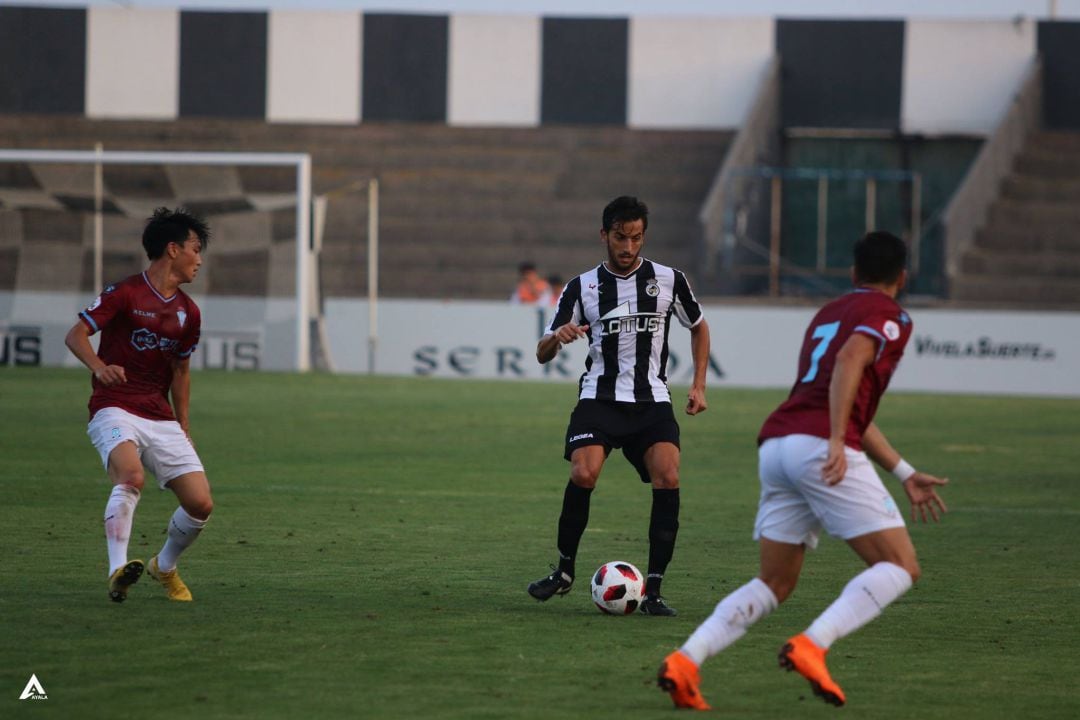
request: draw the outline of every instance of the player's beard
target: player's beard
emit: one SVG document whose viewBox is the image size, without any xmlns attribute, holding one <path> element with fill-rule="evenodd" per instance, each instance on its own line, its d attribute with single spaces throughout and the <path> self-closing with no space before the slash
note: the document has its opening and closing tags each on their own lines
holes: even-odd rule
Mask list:
<svg viewBox="0 0 1080 720">
<path fill-rule="evenodd" d="M 640 254 L 627 254 L 624 257 L 622 253 L 614 252 L 608 247 L 608 263 L 612 270 L 622 273 L 628 272 L 634 268 L 638 261 Z"/>
</svg>

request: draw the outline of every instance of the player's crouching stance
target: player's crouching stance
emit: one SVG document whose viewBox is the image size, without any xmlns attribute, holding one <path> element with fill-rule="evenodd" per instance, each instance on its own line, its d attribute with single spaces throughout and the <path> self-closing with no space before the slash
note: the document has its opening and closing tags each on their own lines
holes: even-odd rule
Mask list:
<svg viewBox="0 0 1080 720">
<path fill-rule="evenodd" d="M 779 650 L 780 667 L 800 673 L 826 702 L 839 706 L 847 701 L 843 692 L 831 677 L 824 659 L 831 644 L 874 619 L 918 579 L 920 572 L 915 551 L 900 512 L 871 465 L 871 459 L 901 480 L 912 507 L 912 518 L 937 519 L 946 509 L 935 488 L 948 481 L 915 471 L 892 447 L 871 420 L 912 332 L 911 320 L 894 299 L 906 280 L 906 246 L 890 233 L 876 232 L 863 237 L 855 246 L 854 291 L 824 306 L 805 331 L 796 380 L 788 399 L 768 417 L 759 435 L 759 474 L 761 493 L 753 537 L 760 541 L 760 570 L 758 576 L 723 599 L 680 649 L 670 654 L 661 665 L 657 682 L 679 708 L 709 709 L 699 691 L 699 665 L 743 636 L 750 626 L 771 612 L 794 591 L 807 547 L 815 548 L 820 530 L 845 540 L 869 567 L 851 580 L 839 596 L 804 632 L 789 639 Z"/>
<path fill-rule="evenodd" d="M 160 488 L 170 488 L 180 503 L 169 522 L 166 541 L 160 552 L 148 562 L 147 572 L 164 587 L 170 600 L 191 601 L 193 597 L 176 570 L 177 557 L 199 536 L 213 508 L 208 479 L 190 438 L 188 413 L 190 396 L 190 357 L 199 342 L 201 321 L 199 308 L 178 286 L 195 280 L 210 233 L 205 222 L 181 209 L 159 208 L 148 221 L 141 240 L 151 264 L 145 271 L 105 288 L 69 331 L 65 340 L 70 351 L 93 372 L 88 433 L 114 485 L 103 514 L 109 561 L 108 589 L 111 600 L 122 603 L 145 569 L 141 560 L 127 560 L 134 512 L 144 485 L 144 467 L 154 473 Z M 101 330 L 99 351 L 95 355 L 88 337 Z"/>
</svg>

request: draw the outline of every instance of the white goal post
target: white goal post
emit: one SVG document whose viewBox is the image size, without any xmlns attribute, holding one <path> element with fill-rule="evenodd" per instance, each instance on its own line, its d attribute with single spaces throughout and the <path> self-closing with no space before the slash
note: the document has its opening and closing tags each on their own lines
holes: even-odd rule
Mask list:
<svg viewBox="0 0 1080 720">
<path fill-rule="evenodd" d="M 296 189 L 295 231 L 296 237 L 295 275 L 296 331 L 295 370 L 305 372 L 311 369 L 310 321 L 312 306 L 309 286 L 311 282 L 311 235 L 312 169 L 310 155 L 305 153 L 204 152 L 190 151 L 104 151 L 99 146 L 97 150 L 36 150 L 0 149 L 0 162 L 46 164 L 90 164 L 98 168 L 102 165 L 181 165 L 290 167 L 295 169 Z M 102 239 L 100 169 L 95 172 L 95 200 L 94 275 L 97 291 L 101 290 Z"/>
</svg>

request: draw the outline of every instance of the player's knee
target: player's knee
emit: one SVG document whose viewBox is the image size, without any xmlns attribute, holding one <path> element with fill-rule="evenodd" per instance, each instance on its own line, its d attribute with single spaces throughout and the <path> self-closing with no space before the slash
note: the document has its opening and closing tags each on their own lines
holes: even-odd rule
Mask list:
<svg viewBox="0 0 1080 720">
<path fill-rule="evenodd" d="M 145 483 L 144 472 L 141 467 L 136 469 L 124 470 L 117 473 L 115 477 L 115 485 L 127 486 L 139 492 L 143 490 Z"/>
<path fill-rule="evenodd" d="M 763 584 L 768 585 L 773 595 L 777 596 L 777 603 L 780 603 L 792 596 L 799 581 L 799 576 L 785 573 L 773 574 L 763 573 L 758 576 Z"/>
<path fill-rule="evenodd" d="M 184 510 L 192 517 L 199 520 L 204 520 L 208 519 L 213 509 L 213 500 L 208 496 L 185 503 Z"/>
<path fill-rule="evenodd" d="M 595 487 L 599 476 L 599 470 L 591 468 L 583 464 L 572 466 L 570 479 L 573 484 L 582 488 L 591 489 Z"/>
<path fill-rule="evenodd" d="M 761 580 L 770 588 L 776 598 L 778 604 L 784 602 L 793 593 L 798 581 L 798 577 L 780 576 L 761 576 Z"/>
<path fill-rule="evenodd" d="M 679 475 L 677 469 L 666 469 L 650 473 L 650 479 L 654 488 L 659 489 L 677 489 L 679 486 Z"/>
</svg>

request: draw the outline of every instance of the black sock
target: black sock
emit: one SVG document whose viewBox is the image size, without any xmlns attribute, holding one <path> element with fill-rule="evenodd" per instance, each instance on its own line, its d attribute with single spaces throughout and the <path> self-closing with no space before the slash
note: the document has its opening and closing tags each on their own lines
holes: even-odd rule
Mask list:
<svg viewBox="0 0 1080 720">
<path fill-rule="evenodd" d="M 672 557 L 679 526 L 678 520 L 680 504 L 679 489 L 654 489 L 649 531 L 650 546 L 645 591 L 646 595 L 659 595 L 662 578 Z"/>
<path fill-rule="evenodd" d="M 557 544 L 560 555 L 559 569 L 573 578 L 575 574 L 575 560 L 580 540 L 588 521 L 592 488 L 584 488 L 576 485 L 569 480 L 565 489 L 561 515 L 558 522 L 558 533 Z"/>
</svg>

